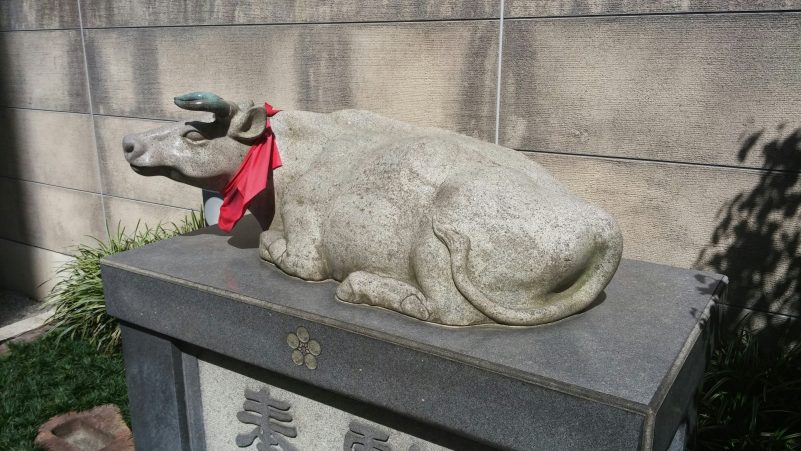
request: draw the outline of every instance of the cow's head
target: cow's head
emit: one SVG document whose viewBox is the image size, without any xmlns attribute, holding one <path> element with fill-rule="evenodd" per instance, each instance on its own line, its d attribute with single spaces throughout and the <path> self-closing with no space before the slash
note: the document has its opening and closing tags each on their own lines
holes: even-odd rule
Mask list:
<svg viewBox="0 0 801 451">
<path fill-rule="evenodd" d="M 215 118 L 214 122 L 182 121 L 175 124 L 123 137 L 123 147 L 126 160 L 137 173 L 148 176 L 163 175 L 180 182 L 205 189 L 220 192 L 233 176 L 249 148 L 264 132 L 266 117 L 264 108 L 252 104 L 238 104 L 227 101 L 212 93 L 194 92 L 174 98 L 177 107 L 189 110 L 212 112 Z"/>
</svg>

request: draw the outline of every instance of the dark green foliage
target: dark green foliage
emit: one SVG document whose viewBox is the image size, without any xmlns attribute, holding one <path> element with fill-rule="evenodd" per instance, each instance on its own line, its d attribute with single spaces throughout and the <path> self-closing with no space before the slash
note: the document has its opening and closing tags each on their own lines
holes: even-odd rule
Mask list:
<svg viewBox="0 0 801 451">
<path fill-rule="evenodd" d="M 34 450 L 33 441 L 40 426 L 53 416 L 71 411 L 86 410 L 99 405 L 110 403 L 118 405 L 129 425 L 127 390 L 125 385 L 124 368 L 121 355 L 98 353 L 94 346 L 86 342 L 68 339 L 57 341 L 53 335 L 27 344 L 11 345 L 11 352 L 0 359 L 0 451 Z"/>
<path fill-rule="evenodd" d="M 120 335 L 116 320 L 107 315 L 100 272 L 100 259 L 109 255 L 143 246 L 156 241 L 199 229 L 204 226 L 202 213 L 192 212 L 181 224 L 159 225 L 152 228 L 146 226 L 140 230 L 139 225 L 130 235 L 118 227 L 117 232 L 109 235 L 107 242 L 98 240 L 92 245 L 80 245 L 75 248 L 75 259 L 59 267 L 58 274 L 62 279 L 47 297 L 46 302 L 55 307 L 55 312 L 49 322 L 53 327 L 51 333 L 60 337 L 80 338 L 94 345 L 99 351 L 112 352 L 119 347 Z"/>
<path fill-rule="evenodd" d="M 697 450 L 801 450 L 801 347 L 781 345 L 761 346 L 760 337 L 741 327 L 736 333 L 720 339 L 706 372 L 701 394 L 699 398 L 699 421 L 697 443 Z"/>
</svg>

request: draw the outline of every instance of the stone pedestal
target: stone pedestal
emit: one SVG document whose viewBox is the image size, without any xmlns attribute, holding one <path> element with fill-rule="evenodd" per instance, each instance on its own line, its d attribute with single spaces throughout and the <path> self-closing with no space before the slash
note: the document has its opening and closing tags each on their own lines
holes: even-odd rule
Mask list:
<svg viewBox="0 0 801 451">
<path fill-rule="evenodd" d="M 708 319 L 715 300 L 725 293 L 726 277 L 625 259 L 612 282 L 591 309 L 559 322 L 539 327 L 488 326 L 453 328 L 424 323 L 383 309 L 341 303 L 334 299 L 336 282 L 308 283 L 286 275 L 258 259 L 255 232 L 228 237 L 208 228 L 189 236 L 178 237 L 103 260 L 103 277 L 109 313 L 121 320 L 135 444 L 139 450 L 200 450 L 255 449 L 259 442 L 286 450 L 374 449 L 379 450 L 475 449 L 663 450 L 682 449 L 693 413 L 692 398 L 702 378 L 707 352 Z"/>
</svg>

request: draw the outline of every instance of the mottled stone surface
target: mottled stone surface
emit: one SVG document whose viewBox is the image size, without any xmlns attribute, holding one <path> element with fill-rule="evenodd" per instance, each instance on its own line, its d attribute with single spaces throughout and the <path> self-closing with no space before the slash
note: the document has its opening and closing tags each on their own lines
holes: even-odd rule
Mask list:
<svg viewBox="0 0 801 451">
<path fill-rule="evenodd" d="M 3 44 L 0 48 L 0 59 L 3 63 L 2 79 L 4 88 L 0 93 L 0 106 L 6 107 L 38 109 L 84 113 L 89 113 L 89 96 L 86 87 L 86 75 L 82 51 L 81 34 L 80 30 L 40 30 L 42 31 L 2 32 Z"/>
<path fill-rule="evenodd" d="M 0 146 L 3 150 L 0 154 L 0 176 L 53 185 L 84 191 L 99 192 L 99 175 L 94 161 L 97 157 L 93 143 L 92 116 L 85 114 L 10 108 L 0 108 L 0 123 L 5 124 L 0 130 Z M 118 156 L 119 138 L 115 142 L 115 156 Z M 56 143 L 62 152 L 54 152 L 53 148 Z M 37 220 L 44 221 L 41 215 Z"/>
<path fill-rule="evenodd" d="M 80 24 L 78 13 L 78 2 L 70 0 L 19 0 L 17 1 L 6 1 L 0 2 L 0 31 L 48 29 L 71 28 L 78 28 Z"/>
<path fill-rule="evenodd" d="M 274 171 L 274 212 L 268 213 L 269 229 L 261 234 L 260 256 L 288 274 L 307 280 L 339 280 L 338 300 L 387 308 L 422 320 L 451 325 L 483 324 L 534 325 L 559 320 L 585 309 L 597 298 L 616 270 L 622 251 L 622 239 L 617 224 L 608 214 L 573 195 L 538 164 L 512 150 L 444 130 L 411 125 L 364 111 L 347 110 L 326 114 L 296 111 L 279 113 L 270 119 L 284 165 Z M 260 134 L 266 117 L 261 106 L 230 103 L 208 93 L 195 93 L 175 101 L 187 109 L 215 111 L 215 122 L 185 122 L 125 137 L 123 147 L 131 168 L 144 175 L 162 175 L 205 189 L 221 191 L 232 177 L 256 135 Z"/>
</svg>

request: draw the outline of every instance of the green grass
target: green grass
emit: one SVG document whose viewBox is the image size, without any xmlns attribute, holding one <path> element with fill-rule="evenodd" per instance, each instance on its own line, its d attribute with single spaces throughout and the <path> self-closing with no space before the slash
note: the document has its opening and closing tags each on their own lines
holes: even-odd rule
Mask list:
<svg viewBox="0 0 801 451">
<path fill-rule="evenodd" d="M 0 450 L 9 451 L 34 450 L 33 441 L 40 426 L 53 416 L 71 411 L 79 411 L 112 402 L 119 406 L 129 425 L 127 390 L 125 384 L 123 360 L 119 353 L 108 354 L 97 352 L 93 344 L 78 340 L 64 339 L 57 341 L 53 335 L 27 344 L 11 345 L 11 352 L 0 359 Z"/>
<path fill-rule="evenodd" d="M 61 278 L 46 299 L 47 303 L 55 307 L 55 311 L 49 323 L 52 327 L 51 333 L 61 338 L 83 339 L 103 352 L 112 352 L 120 347 L 120 332 L 115 319 L 107 315 L 105 305 L 100 269 L 100 259 L 106 256 L 136 248 L 144 245 L 203 227 L 203 214 L 192 211 L 180 224 L 137 227 L 130 234 L 118 226 L 116 234 L 109 233 L 106 242 L 95 238 L 95 243 L 88 245 L 79 245 L 74 249 L 75 259 L 61 266 L 57 272 Z"/>
<path fill-rule="evenodd" d="M 782 343 L 793 343 L 794 337 L 788 337 L 785 341 L 779 340 L 779 344 L 766 347 L 759 336 L 740 328 L 736 333 L 720 338 L 705 373 L 703 385 L 699 399 L 697 450 L 801 450 L 801 346 L 788 347 Z"/>
</svg>

